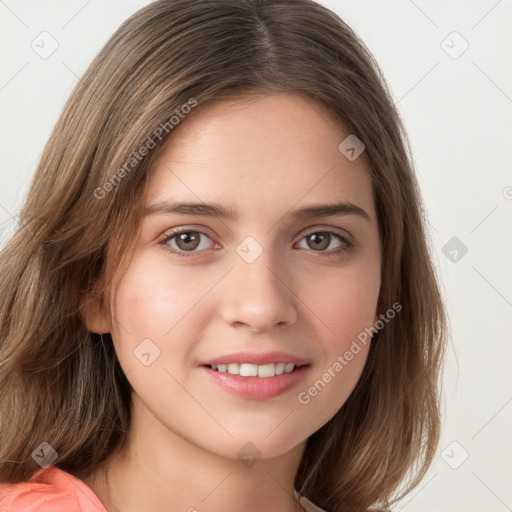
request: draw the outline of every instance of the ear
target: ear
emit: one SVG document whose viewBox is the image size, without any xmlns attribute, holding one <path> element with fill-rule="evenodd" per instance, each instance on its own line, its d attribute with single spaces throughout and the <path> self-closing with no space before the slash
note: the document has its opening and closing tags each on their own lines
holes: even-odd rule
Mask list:
<svg viewBox="0 0 512 512">
<path fill-rule="evenodd" d="M 107 311 L 102 302 L 102 298 L 90 292 L 83 295 L 80 301 L 80 315 L 84 324 L 88 330 L 94 333 L 102 334 L 111 332 L 111 323 L 110 316 Z"/>
</svg>

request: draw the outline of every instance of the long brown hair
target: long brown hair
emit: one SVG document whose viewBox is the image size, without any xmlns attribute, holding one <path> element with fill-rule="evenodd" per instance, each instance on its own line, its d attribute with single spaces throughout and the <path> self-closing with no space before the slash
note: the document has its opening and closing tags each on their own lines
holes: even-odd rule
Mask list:
<svg viewBox="0 0 512 512">
<path fill-rule="evenodd" d="M 86 301 L 100 301 L 108 308 L 108 291 L 130 257 L 141 224 L 145 187 L 152 163 L 177 124 L 184 123 L 206 104 L 240 95 L 275 91 L 302 94 L 326 107 L 347 131 L 364 142 L 375 198 L 382 241 L 382 278 L 378 307 L 381 314 L 397 302 L 403 309 L 379 332 L 355 391 L 332 419 L 309 438 L 294 484 L 301 494 L 329 512 L 338 512 L 348 505 L 361 508 L 395 501 L 417 485 L 431 464 L 439 440 L 439 378 L 448 322 L 435 272 L 425 215 L 406 134 L 378 64 L 353 31 L 331 11 L 310 0 L 159 0 L 143 8 L 124 22 L 89 66 L 69 98 L 43 152 L 15 232 L 0 254 L 0 481 L 15 483 L 28 480 L 39 468 L 31 453 L 45 441 L 59 453 L 55 466 L 84 478 L 124 448 L 130 423 L 131 387 L 117 360 L 110 334 L 101 336 L 86 330 L 81 312 Z"/>
</svg>

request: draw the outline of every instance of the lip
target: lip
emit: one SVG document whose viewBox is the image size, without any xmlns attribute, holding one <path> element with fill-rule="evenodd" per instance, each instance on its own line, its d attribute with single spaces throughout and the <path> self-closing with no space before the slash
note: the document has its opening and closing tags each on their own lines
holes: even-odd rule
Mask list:
<svg viewBox="0 0 512 512">
<path fill-rule="evenodd" d="M 284 352 L 276 351 L 258 353 L 245 351 L 225 355 L 200 363 L 201 366 L 236 363 L 244 363 L 260 365 L 275 363 L 293 363 L 297 366 L 301 366 L 309 364 L 308 361 Z"/>
<path fill-rule="evenodd" d="M 275 397 L 289 390 L 297 385 L 309 372 L 311 365 L 308 364 L 295 368 L 291 373 L 278 375 L 266 378 L 256 377 L 244 377 L 216 371 L 207 366 L 202 366 L 201 369 L 209 380 L 230 392 L 242 398 L 257 400 L 263 400 Z"/>
</svg>

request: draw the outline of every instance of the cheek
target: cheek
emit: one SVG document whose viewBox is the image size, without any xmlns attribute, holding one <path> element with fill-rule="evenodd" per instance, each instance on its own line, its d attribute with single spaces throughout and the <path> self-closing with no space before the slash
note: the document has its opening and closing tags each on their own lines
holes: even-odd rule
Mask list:
<svg viewBox="0 0 512 512">
<path fill-rule="evenodd" d="M 112 334 L 119 358 L 124 358 L 126 367 L 132 366 L 133 353 L 142 341 L 148 339 L 152 341 L 160 351 L 160 362 L 168 356 L 167 346 L 172 338 L 174 353 L 179 347 L 179 339 L 187 339 L 184 335 L 189 317 L 205 292 L 205 283 L 193 277 L 186 267 L 168 265 L 165 258 L 158 254 L 151 256 L 145 254 L 144 258 L 135 256 L 115 292 L 114 318 Z"/>
<path fill-rule="evenodd" d="M 316 316 L 320 319 L 327 329 L 329 342 L 326 347 L 332 352 L 345 351 L 351 345 L 351 340 L 355 339 L 368 328 L 374 325 L 377 318 L 377 305 L 380 286 L 379 274 L 375 271 L 372 275 L 371 269 L 367 267 L 366 269 L 350 269 L 345 272 L 340 272 L 337 279 L 330 279 L 321 287 L 308 286 L 307 302 Z"/>
<path fill-rule="evenodd" d="M 349 397 L 355 387 L 365 365 L 371 341 L 370 327 L 374 326 L 376 319 L 376 310 L 380 285 L 379 273 L 372 275 L 370 271 L 359 271 L 353 270 L 341 273 L 338 280 L 329 280 L 328 292 L 317 287 L 309 287 L 308 304 L 314 304 L 313 313 L 324 327 L 321 331 L 326 333 L 323 339 L 323 357 L 317 367 L 303 387 L 299 390 L 298 401 L 302 407 L 302 411 L 318 429 L 335 415 Z"/>
<path fill-rule="evenodd" d="M 170 401 L 170 396 L 174 400 L 184 404 L 182 408 L 192 407 L 189 396 L 177 382 L 185 382 L 192 359 L 190 355 L 206 320 L 199 313 L 200 309 L 198 305 L 205 293 L 205 281 L 193 277 L 193 267 L 170 265 L 164 256 L 155 251 L 155 255 L 146 253 L 142 256 L 135 256 L 115 291 L 115 318 L 112 335 L 116 353 L 124 372 L 136 393 L 156 413 L 161 405 Z"/>
<path fill-rule="evenodd" d="M 310 377 L 299 391 L 297 399 L 302 411 L 315 430 L 321 427 L 335 415 L 347 400 L 353 391 L 362 373 L 369 352 L 371 335 L 364 331 L 374 324 L 376 301 L 376 293 L 370 297 L 363 293 L 349 293 L 348 289 L 346 294 L 331 296 L 322 303 L 321 297 L 316 298 L 322 320 L 329 328 L 323 340 L 323 353 L 318 365 L 314 367 Z"/>
<path fill-rule="evenodd" d="M 317 370 L 306 385 L 298 392 L 297 399 L 301 411 L 312 432 L 318 430 L 336 414 L 345 403 L 353 391 L 361 375 L 369 349 L 369 344 L 365 345 L 360 343 L 352 344 L 348 343 L 345 351 L 339 351 L 324 367 Z"/>
<path fill-rule="evenodd" d="M 158 338 L 163 339 L 167 333 L 180 323 L 183 318 L 198 304 L 205 292 L 205 280 L 199 279 L 193 267 L 189 267 L 169 264 L 164 256 L 156 251 L 154 254 L 142 256 L 135 258 L 116 291 L 115 303 L 117 320 L 121 324 L 125 323 L 128 331 L 147 336 L 151 334 Z"/>
</svg>

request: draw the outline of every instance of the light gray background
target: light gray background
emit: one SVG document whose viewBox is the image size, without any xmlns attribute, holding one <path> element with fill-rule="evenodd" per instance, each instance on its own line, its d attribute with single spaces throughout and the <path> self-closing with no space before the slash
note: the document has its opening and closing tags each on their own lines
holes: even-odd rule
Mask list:
<svg viewBox="0 0 512 512">
<path fill-rule="evenodd" d="M 405 122 L 413 148 L 436 251 L 436 260 L 450 314 L 452 331 L 445 375 L 445 428 L 435 465 L 419 487 L 394 508 L 399 512 L 512 511 L 512 463 L 510 437 L 512 422 L 511 350 L 512 330 L 512 174 L 511 170 L 512 118 L 512 2 L 508 0 L 453 1 L 397 0 L 382 2 L 375 0 L 325 0 L 321 2 L 333 10 L 355 29 L 379 61 Z M 109 1 L 91 0 L 0 0 L 0 202 L 1 244 L 12 233 L 17 216 L 44 145 L 66 99 L 88 64 L 123 20 L 149 2 L 140 0 Z M 59 43 L 55 53 L 43 60 L 30 45 L 43 45 L 40 34 L 45 30 Z M 51 40 L 45 39 L 45 49 L 51 48 Z M 468 249 L 464 255 L 461 243 Z"/>
</svg>

